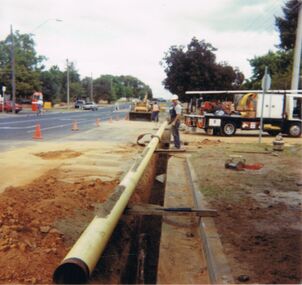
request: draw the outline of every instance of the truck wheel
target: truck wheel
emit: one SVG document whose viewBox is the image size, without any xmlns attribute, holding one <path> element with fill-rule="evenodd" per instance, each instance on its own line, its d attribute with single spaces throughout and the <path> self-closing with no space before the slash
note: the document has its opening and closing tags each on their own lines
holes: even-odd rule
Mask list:
<svg viewBox="0 0 302 285">
<path fill-rule="evenodd" d="M 297 124 L 294 124 L 290 126 L 289 131 L 289 135 L 293 137 L 300 137 L 301 135 L 301 126 Z"/>
<path fill-rule="evenodd" d="M 235 134 L 236 132 L 236 127 L 234 123 L 230 122 L 226 123 L 225 123 L 222 129 L 222 133 L 226 136 L 231 136 Z"/>
</svg>

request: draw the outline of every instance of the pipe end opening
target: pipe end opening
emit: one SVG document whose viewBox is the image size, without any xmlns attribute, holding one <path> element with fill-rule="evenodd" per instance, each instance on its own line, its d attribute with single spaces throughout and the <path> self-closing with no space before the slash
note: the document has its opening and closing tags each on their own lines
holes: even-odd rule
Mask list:
<svg viewBox="0 0 302 285">
<path fill-rule="evenodd" d="M 87 282 L 89 277 L 89 269 L 85 262 L 77 258 L 71 258 L 64 260 L 56 269 L 53 275 L 53 282 L 56 284 L 82 284 Z"/>
</svg>

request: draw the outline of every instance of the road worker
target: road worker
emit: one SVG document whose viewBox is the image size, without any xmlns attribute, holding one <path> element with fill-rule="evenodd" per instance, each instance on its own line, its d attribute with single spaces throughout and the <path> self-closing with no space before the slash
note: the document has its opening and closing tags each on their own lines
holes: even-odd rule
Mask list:
<svg viewBox="0 0 302 285">
<path fill-rule="evenodd" d="M 159 110 L 160 112 L 159 106 L 156 101 L 153 103 L 152 110 L 152 121 L 158 122 L 159 120 Z"/>
<path fill-rule="evenodd" d="M 172 105 L 170 108 L 170 119 L 169 124 L 171 124 L 172 128 L 172 133 L 174 140 L 174 145 L 176 149 L 180 149 L 180 140 L 179 131 L 180 123 L 180 119 L 182 108 L 178 100 L 178 96 L 176 95 L 172 95 L 171 102 L 172 100 Z"/>
</svg>

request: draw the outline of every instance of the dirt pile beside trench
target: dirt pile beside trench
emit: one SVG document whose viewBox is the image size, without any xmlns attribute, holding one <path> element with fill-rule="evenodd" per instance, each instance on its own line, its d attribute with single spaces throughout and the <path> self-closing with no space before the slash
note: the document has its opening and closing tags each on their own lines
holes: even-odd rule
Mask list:
<svg viewBox="0 0 302 285">
<path fill-rule="evenodd" d="M 89 222 L 94 215 L 94 205 L 105 201 L 119 181 L 104 182 L 99 179 L 88 181 L 79 180 L 73 183 L 67 183 L 57 179 L 62 175 L 58 169 L 48 172 L 28 185 L 20 187 L 8 187 L 0 196 L 0 206 L 1 210 L 0 219 L 0 283 L 51 283 L 53 270 L 65 255 L 72 245 L 71 241 L 77 239 L 80 232 L 76 230 L 70 231 L 68 237 L 64 232 L 64 226 L 59 222 L 68 219 L 76 225 L 80 224 L 82 230 Z"/>
</svg>

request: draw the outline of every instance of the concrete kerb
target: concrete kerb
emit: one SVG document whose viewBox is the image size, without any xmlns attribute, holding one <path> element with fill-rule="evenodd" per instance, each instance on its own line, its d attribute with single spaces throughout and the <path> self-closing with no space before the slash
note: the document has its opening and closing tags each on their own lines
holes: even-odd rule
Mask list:
<svg viewBox="0 0 302 285">
<path fill-rule="evenodd" d="M 206 258 L 208 267 L 209 276 L 212 284 L 234 284 L 234 280 L 232 275 L 231 270 L 228 264 L 226 256 L 224 254 L 222 244 L 218 233 L 216 228 L 215 223 L 213 218 L 207 217 L 209 218 L 202 218 L 199 227 L 201 237 Z M 190 158 L 186 158 L 188 175 L 191 181 L 192 187 L 191 186 L 196 207 L 199 209 L 209 208 L 202 194 L 199 190 L 200 188 L 197 177 L 196 173 L 189 159 Z"/>
</svg>

